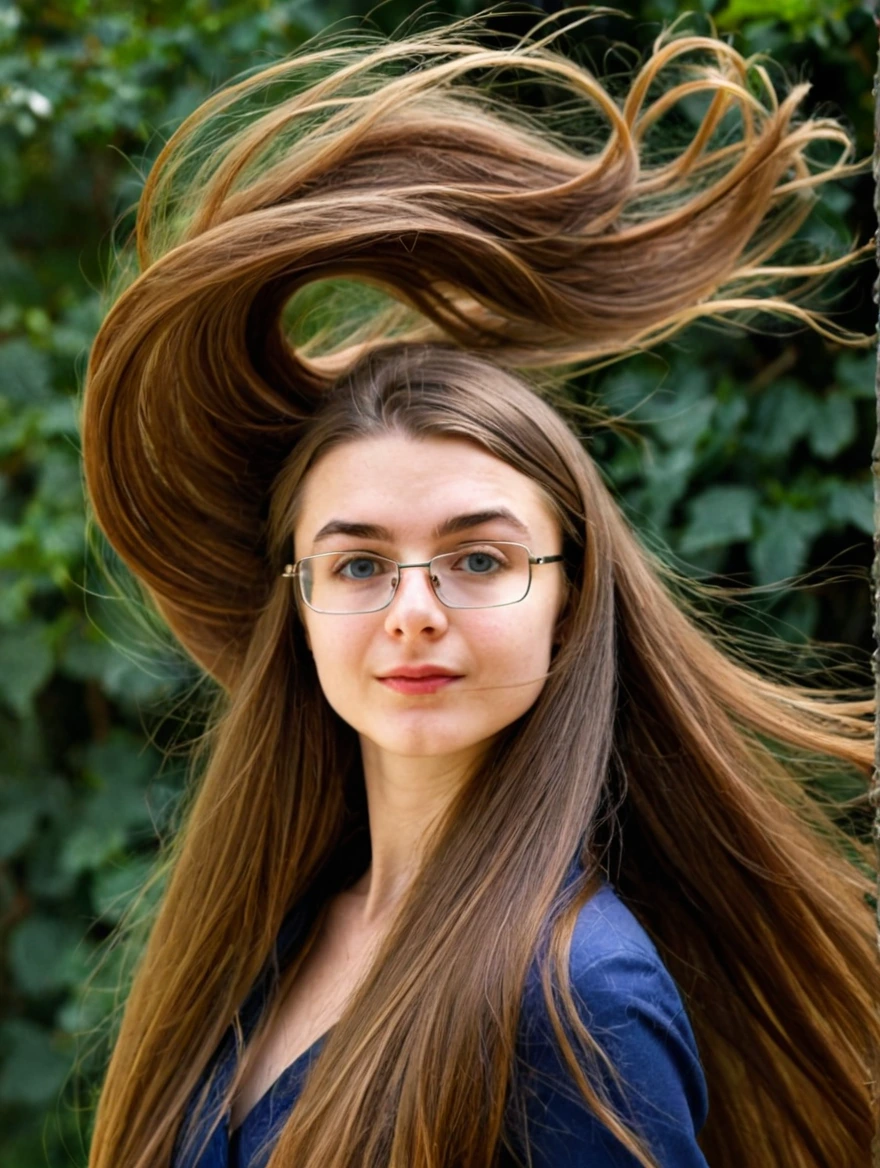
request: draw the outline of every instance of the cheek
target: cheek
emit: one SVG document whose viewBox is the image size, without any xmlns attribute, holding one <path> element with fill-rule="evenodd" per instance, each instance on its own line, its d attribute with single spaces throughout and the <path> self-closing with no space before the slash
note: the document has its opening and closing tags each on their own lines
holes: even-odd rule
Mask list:
<svg viewBox="0 0 880 1168">
<path fill-rule="evenodd" d="M 306 629 L 314 662 L 322 688 L 329 697 L 331 692 L 346 688 L 358 674 L 358 667 L 363 663 L 370 634 L 369 630 L 363 628 L 357 617 L 333 617 L 326 620 L 309 621 Z"/>
<path fill-rule="evenodd" d="M 522 604 L 509 610 L 499 609 L 491 616 L 468 638 L 479 657 L 481 666 L 521 672 L 533 666 L 535 662 L 547 661 L 551 648 L 554 623 L 546 609 L 536 605 L 533 609 Z"/>
<path fill-rule="evenodd" d="M 524 609 L 513 618 L 502 610 L 468 637 L 475 669 L 472 689 L 462 694 L 457 714 L 462 720 L 460 724 L 462 733 L 480 739 L 499 732 L 530 709 L 544 688 L 552 654 L 552 625 L 542 613 L 530 613 Z"/>
</svg>

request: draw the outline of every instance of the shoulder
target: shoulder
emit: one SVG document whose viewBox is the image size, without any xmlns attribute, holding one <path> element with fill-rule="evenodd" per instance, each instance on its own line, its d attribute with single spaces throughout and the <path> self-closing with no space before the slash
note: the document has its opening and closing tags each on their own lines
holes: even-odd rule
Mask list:
<svg viewBox="0 0 880 1168">
<path fill-rule="evenodd" d="M 624 952 L 638 953 L 658 962 L 659 954 L 649 935 L 609 882 L 603 881 L 597 891 L 580 910 L 575 924 L 572 941 L 571 960 L 572 974 L 585 973 L 591 964 L 608 957 L 618 958 Z"/>
<path fill-rule="evenodd" d="M 679 989 L 648 934 L 611 886 L 606 883 L 580 911 L 572 940 L 570 968 L 571 985 L 584 1022 L 596 1024 L 611 1038 L 621 1062 L 631 1068 L 639 1061 L 639 1078 L 669 1086 L 668 1094 L 681 1091 L 696 1130 L 703 1126 L 708 1110 L 707 1087 L 692 1026 Z"/>
<path fill-rule="evenodd" d="M 679 990 L 648 934 L 610 884 L 604 883 L 579 913 L 573 933 L 569 970 L 569 983 L 579 1017 L 622 1076 L 623 1091 L 605 1075 L 602 1080 L 619 1114 L 641 1131 L 665 1168 L 704 1168 L 706 1162 L 695 1140 L 708 1112 L 707 1087 L 693 1032 Z M 524 1003 L 522 1051 L 529 1103 L 530 1145 L 536 1165 L 629 1165 L 636 1164 L 585 1107 L 564 1062 L 549 1019 L 536 968 L 532 969 Z"/>
<path fill-rule="evenodd" d="M 600 889 L 580 910 L 573 933 L 569 967 L 570 985 L 589 1012 L 604 1017 L 611 1010 L 615 1015 L 648 1015 L 659 1025 L 675 1029 L 696 1056 L 696 1043 L 680 992 L 649 935 L 610 884 L 604 882 Z"/>
</svg>

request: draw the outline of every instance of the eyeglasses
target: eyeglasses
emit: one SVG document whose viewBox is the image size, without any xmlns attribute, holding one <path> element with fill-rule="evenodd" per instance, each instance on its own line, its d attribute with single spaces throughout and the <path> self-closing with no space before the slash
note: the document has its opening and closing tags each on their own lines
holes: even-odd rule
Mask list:
<svg viewBox="0 0 880 1168">
<path fill-rule="evenodd" d="M 404 564 L 371 552 L 358 551 L 328 552 L 305 557 L 286 566 L 282 576 L 297 579 L 302 599 L 309 608 L 325 614 L 358 614 L 378 611 L 390 605 L 399 585 L 401 571 L 406 568 L 426 568 L 435 594 L 443 605 L 450 608 L 483 608 L 504 606 L 522 601 L 530 590 L 532 566 L 563 561 L 563 555 L 534 557 L 525 545 L 512 542 L 479 542 L 421 563 Z"/>
</svg>

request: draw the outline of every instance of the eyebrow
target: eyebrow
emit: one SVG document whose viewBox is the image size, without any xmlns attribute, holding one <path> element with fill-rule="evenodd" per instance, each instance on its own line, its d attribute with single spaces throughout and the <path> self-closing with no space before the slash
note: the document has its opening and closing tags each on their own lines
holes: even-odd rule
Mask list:
<svg viewBox="0 0 880 1168">
<path fill-rule="evenodd" d="M 436 526 L 433 532 L 433 538 L 440 538 L 461 532 L 494 521 L 503 521 L 527 538 L 531 538 L 529 529 L 514 513 L 504 506 L 450 517 Z M 313 540 L 313 545 L 333 535 L 343 535 L 365 539 L 392 541 L 393 535 L 389 530 L 381 525 L 351 522 L 334 518 L 324 525 L 317 533 Z"/>
</svg>

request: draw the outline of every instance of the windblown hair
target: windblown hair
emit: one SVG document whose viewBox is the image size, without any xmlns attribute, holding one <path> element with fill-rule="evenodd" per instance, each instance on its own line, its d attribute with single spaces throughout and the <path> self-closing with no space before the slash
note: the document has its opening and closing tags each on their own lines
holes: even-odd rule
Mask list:
<svg viewBox="0 0 880 1168">
<path fill-rule="evenodd" d="M 802 224 L 819 184 L 851 172 L 852 143 L 836 121 L 799 116 L 805 84 L 777 99 L 766 70 L 710 36 L 662 37 L 622 98 L 536 36 L 511 48 L 487 48 L 463 27 L 387 41 L 360 35 L 303 52 L 213 96 L 172 137 L 145 184 L 136 230 L 140 273 L 109 311 L 91 354 L 82 417 L 84 467 L 95 518 L 185 648 L 222 689 L 209 754 L 171 854 L 168 883 L 127 1001 L 97 1110 L 89 1168 L 167 1166 L 189 1093 L 271 953 L 283 915 L 320 881 L 364 861 L 365 801 L 356 737 L 324 700 L 283 566 L 308 470 L 335 444 L 371 434 L 452 435 L 478 444 L 539 484 L 561 521 L 569 592 L 564 638 L 540 695 L 459 791 L 371 969 L 328 1038 L 270 1158 L 271 1168 L 434 1168 L 494 1164 L 502 1146 L 517 1151 L 515 1042 L 526 973 L 537 953 L 553 1028 L 584 1101 L 646 1168 L 657 1164 L 584 1069 L 602 1049 L 579 1019 L 566 974 L 573 922 L 604 871 L 645 926 L 682 991 L 707 1075 L 711 1107 L 700 1141 L 712 1168 L 842 1168 L 866 1163 L 877 1117 L 878 1014 L 870 849 L 846 835 L 810 785 L 824 769 L 869 776 L 873 760 L 871 703 L 848 691 L 812 690 L 751 664 L 706 626 L 656 558 L 642 549 L 582 443 L 526 373 L 595 365 L 671 336 L 691 320 L 742 311 L 786 313 L 842 342 L 850 335 L 778 288 L 789 278 L 806 287 L 856 254 L 797 265 L 772 261 Z M 329 279 L 372 287 L 374 300 L 350 304 L 334 327 L 307 338 L 308 284 Z M 565 94 L 566 126 L 514 104 L 497 82 L 510 73 Z M 685 96 L 703 100 L 703 120 L 673 152 L 663 122 Z M 559 892 L 572 856 L 581 854 L 585 872 L 572 890 Z M 838 162 L 820 167 L 809 150 L 839 145 Z"/>
</svg>

